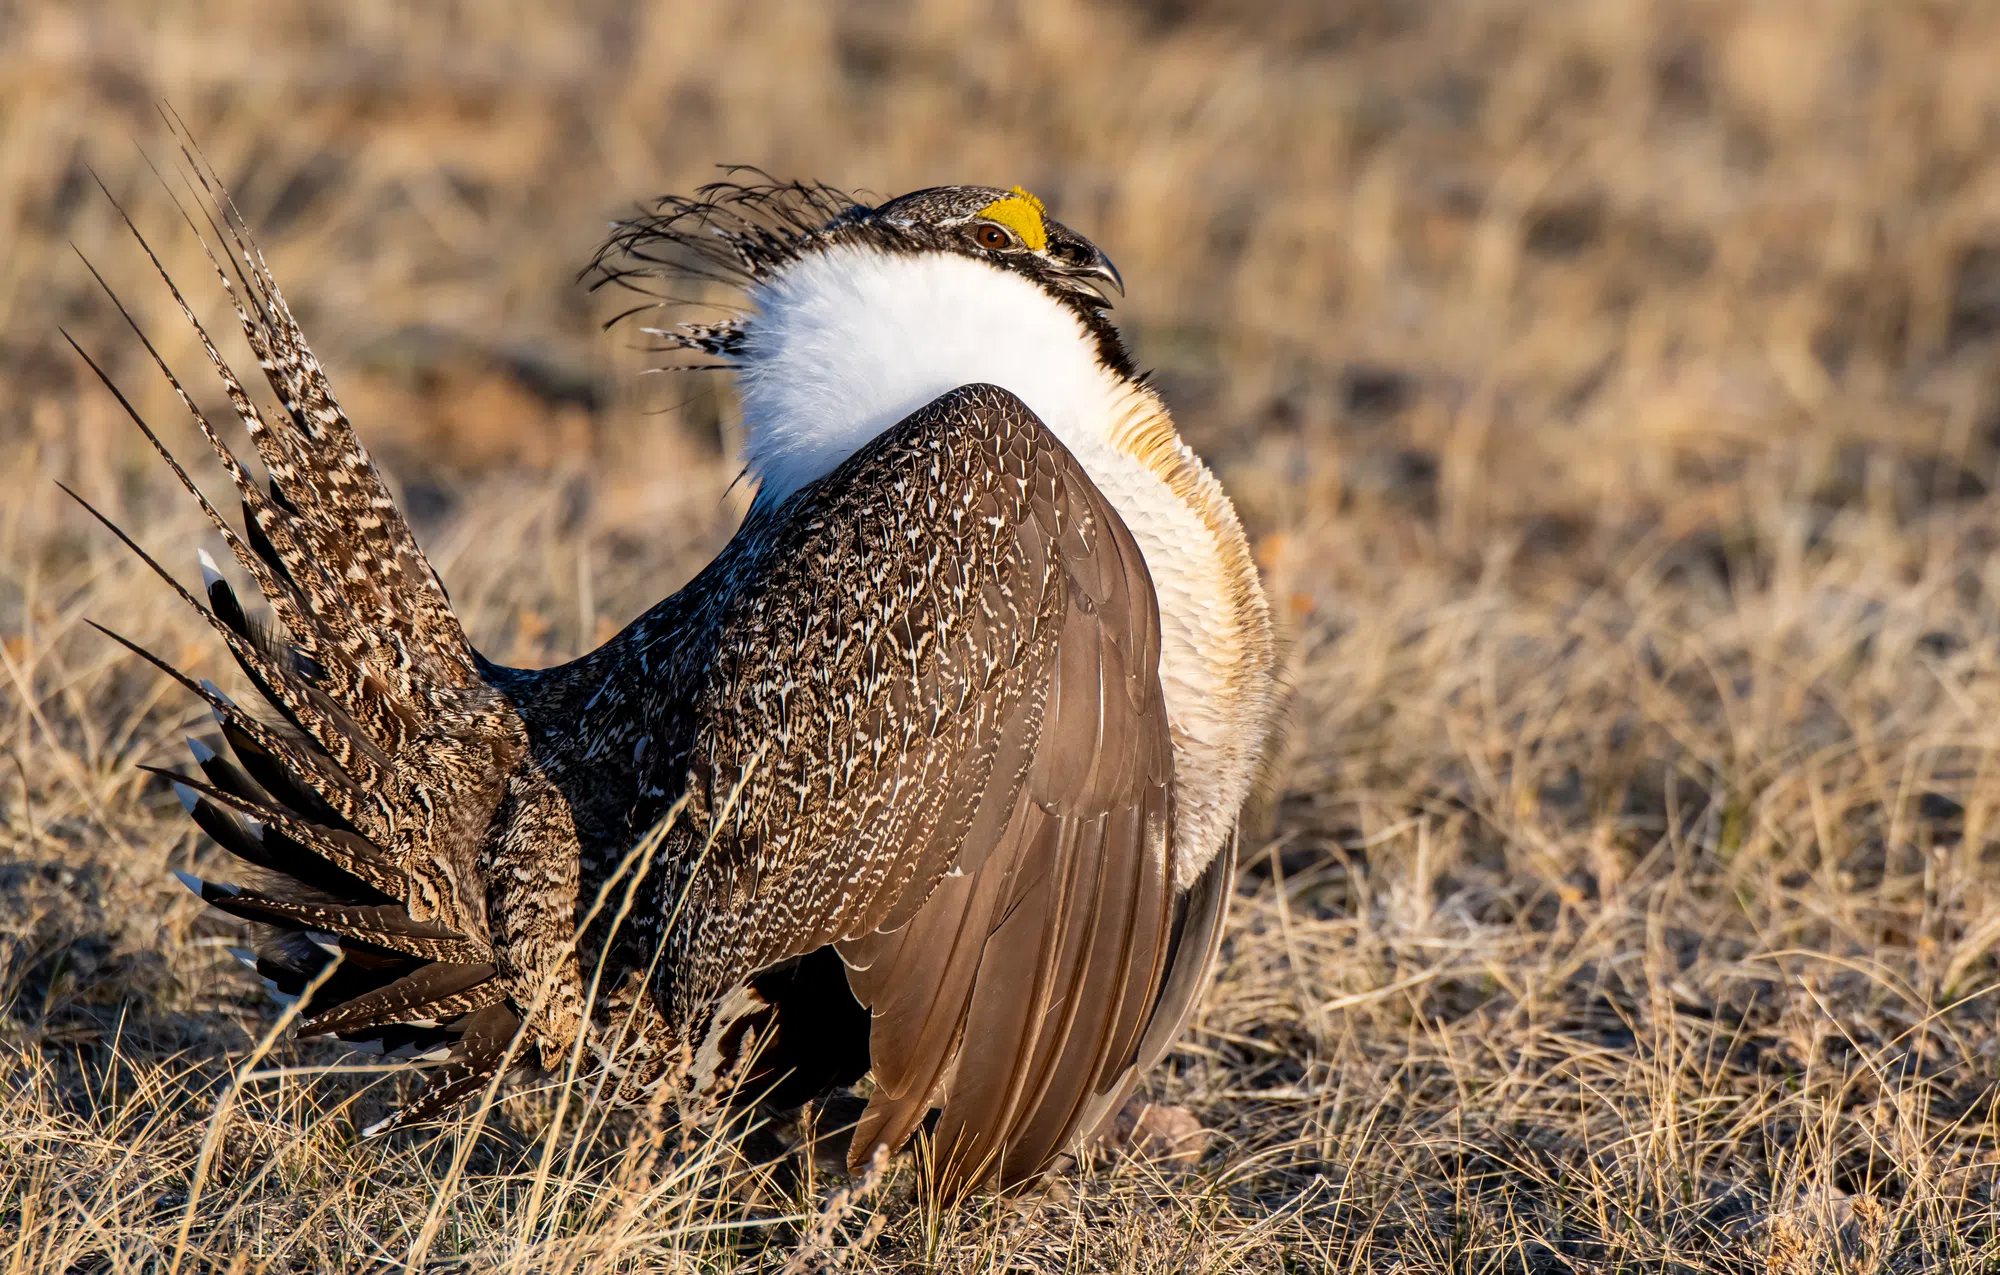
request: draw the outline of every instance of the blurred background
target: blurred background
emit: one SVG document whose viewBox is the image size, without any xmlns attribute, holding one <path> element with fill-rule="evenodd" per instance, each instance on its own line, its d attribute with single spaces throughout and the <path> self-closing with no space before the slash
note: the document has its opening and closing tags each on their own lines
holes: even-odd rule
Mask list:
<svg viewBox="0 0 2000 1275">
<path fill-rule="evenodd" d="M 178 181 L 161 103 L 179 112 L 225 181 L 483 651 L 517 665 L 563 660 L 600 641 L 706 563 L 741 515 L 728 387 L 705 375 L 648 376 L 644 338 L 576 280 L 612 219 L 741 163 L 885 196 L 933 183 L 1022 184 L 1117 260 L 1130 289 L 1113 317 L 1241 508 L 1281 619 L 1293 708 L 1253 815 L 1218 990 L 1149 1095 L 1191 1108 L 1229 1152 L 1208 1158 L 1218 1269 L 1488 1269 L 1460 1253 L 1518 1253 L 1523 1271 L 1654 1269 L 1668 1252 L 1733 1253 L 1761 1272 L 1855 1227 L 1875 1255 L 2000 1253 L 2000 564 L 2000 5 L 1981 0 L 789 0 L 270 4 L 239 0 L 0 0 L 0 751 L 0 1045 L 0 1089 L 20 1095 L 23 1187 L 55 1233 L 151 1236 L 174 1221 L 122 1182 L 123 1104 L 98 1099 L 91 1042 L 115 1039 L 157 1063 L 176 1115 L 151 1129 L 164 1183 L 187 1166 L 225 1071 L 271 1010 L 218 950 L 229 934 L 161 872 L 220 859 L 140 762 L 177 765 L 206 714 L 82 622 L 99 619 L 227 686 L 235 671 L 201 626 L 54 486 L 74 485 L 191 583 L 207 527 L 57 333 L 66 327 L 104 363 L 213 492 L 221 475 L 71 245 L 95 261 L 203 402 L 228 414 L 194 340 L 91 176 L 122 201 L 247 371 L 226 303 L 147 157 Z M 260 1176 L 210 1204 L 219 1254 L 284 1215 L 319 1236 L 319 1184 L 354 1182 L 353 1233 L 391 1235 L 425 1212 L 397 1164 L 318 1120 L 302 1190 Z M 1092 1204 L 1103 1228 L 1047 1221 L 1048 1244 L 1183 1244 L 1166 1185 Z M 82 1238 L 35 1270 L 93 1269 Z M 303 1116 L 278 1112 L 259 1136 L 291 1146 Z M 513 1235 L 502 1179 L 482 1225 Z"/>
<path fill-rule="evenodd" d="M 65 324 L 121 373 L 140 359 L 68 244 L 97 259 L 174 356 L 193 352 L 90 179 L 94 169 L 183 270 L 200 263 L 141 154 L 173 158 L 156 106 L 178 110 L 234 192 L 368 439 L 433 518 L 480 478 L 513 471 L 589 474 L 570 498 L 635 535 L 683 503 L 686 468 L 728 444 L 728 405 L 698 377 L 641 386 L 636 334 L 596 327 L 613 310 L 574 282 L 609 220 L 655 193 L 690 190 L 733 162 L 884 194 L 942 181 L 1025 185 L 1114 256 L 1132 286 L 1116 317 L 1196 441 L 1265 531 L 1345 507 L 1394 506 L 1385 534 L 1434 535 L 1452 553 L 1524 536 L 1531 552 L 1562 552 L 1579 534 L 1656 520 L 1720 552 L 1743 491 L 1911 506 L 1985 491 L 2000 402 L 2000 10 L 1976 0 L 1876 4 L 1853 0 L 757 0 L 756 4 L 576 3 L 10 2 L 0 10 L 0 452 L 12 518 L 52 501 L 51 476 L 116 502 L 140 446 L 55 334 Z"/>
</svg>

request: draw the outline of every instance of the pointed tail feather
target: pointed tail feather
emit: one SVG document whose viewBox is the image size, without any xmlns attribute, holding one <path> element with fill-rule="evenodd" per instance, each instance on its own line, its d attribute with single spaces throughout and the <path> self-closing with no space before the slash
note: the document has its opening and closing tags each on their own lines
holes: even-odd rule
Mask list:
<svg viewBox="0 0 2000 1275">
<path fill-rule="evenodd" d="M 479 1093 L 503 1065 L 509 1044 L 519 1029 L 520 1021 L 506 1006 L 494 1005 L 475 1012 L 465 1020 L 461 1034 L 448 1059 L 431 1075 L 428 1085 L 415 1101 L 363 1130 L 363 1137 L 374 1138 L 432 1118 Z"/>
<path fill-rule="evenodd" d="M 286 412 L 288 429 L 252 428 L 252 436 L 301 533 L 345 590 L 349 602 L 371 622 L 363 632 L 431 665 L 432 677 L 454 674 L 462 685 L 477 680 L 472 649 L 439 581 L 333 393 L 331 386 L 233 202 L 183 131 L 182 152 L 207 198 L 205 213 L 241 291 L 217 264 L 216 274 L 229 295 L 245 337 Z"/>
<path fill-rule="evenodd" d="M 350 832 L 318 826 L 271 804 L 244 799 L 224 789 L 167 770 L 143 765 L 139 768 L 169 779 L 192 818 L 220 844 L 242 860 L 319 890 L 335 898 L 367 903 L 401 899 L 407 891 L 407 878 L 372 844 Z"/>
<path fill-rule="evenodd" d="M 179 205 L 229 298 L 245 339 L 283 410 L 264 414 L 130 217 L 125 222 L 197 337 L 268 477 L 260 482 L 238 458 L 95 267 L 89 267 L 222 464 L 243 509 L 240 529 L 213 504 L 96 360 L 70 341 L 197 504 L 269 607 L 276 626 L 259 623 L 205 551 L 200 594 L 187 589 L 109 519 L 83 504 L 215 631 L 264 705 L 255 711 L 124 637 L 102 630 L 209 704 L 222 735 L 218 744 L 189 740 L 199 776 L 163 771 L 192 820 L 251 874 L 244 886 L 182 877 L 209 906 L 253 924 L 253 947 L 237 953 L 279 997 L 310 996 L 299 1031 L 440 1063 L 416 1101 L 369 1131 L 382 1132 L 438 1114 L 493 1079 L 522 1024 L 487 931 L 484 865 L 507 820 L 507 796 L 527 747 L 524 726 L 485 674 L 435 575 L 361 445 L 233 204 L 177 124 L 213 246 L 184 205 Z"/>
<path fill-rule="evenodd" d="M 299 1024 L 300 1035 L 348 1033 L 391 1025 L 436 1026 L 500 1002 L 502 994 L 492 981 L 496 969 L 489 963 L 472 964 L 432 962 L 379 989 L 353 998 Z"/>
</svg>

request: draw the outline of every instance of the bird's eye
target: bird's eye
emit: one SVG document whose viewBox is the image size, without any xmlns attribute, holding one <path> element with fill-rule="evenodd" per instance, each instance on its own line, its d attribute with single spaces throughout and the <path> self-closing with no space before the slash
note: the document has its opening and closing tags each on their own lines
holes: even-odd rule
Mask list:
<svg viewBox="0 0 2000 1275">
<path fill-rule="evenodd" d="M 977 227 L 974 233 L 974 241 L 981 247 L 993 251 L 1003 250 L 1011 246 L 1012 237 L 1004 228 L 991 223 L 986 223 Z"/>
</svg>

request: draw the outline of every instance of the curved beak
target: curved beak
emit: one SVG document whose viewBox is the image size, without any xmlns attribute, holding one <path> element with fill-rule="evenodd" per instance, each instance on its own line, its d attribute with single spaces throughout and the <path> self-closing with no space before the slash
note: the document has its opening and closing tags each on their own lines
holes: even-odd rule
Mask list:
<svg viewBox="0 0 2000 1275">
<path fill-rule="evenodd" d="M 1114 308 L 1109 293 L 1114 289 L 1121 299 L 1126 294 L 1122 276 L 1108 256 L 1093 246 L 1091 258 L 1087 263 L 1073 267 L 1067 271 L 1069 275 L 1097 293 L 1106 309 Z"/>
</svg>

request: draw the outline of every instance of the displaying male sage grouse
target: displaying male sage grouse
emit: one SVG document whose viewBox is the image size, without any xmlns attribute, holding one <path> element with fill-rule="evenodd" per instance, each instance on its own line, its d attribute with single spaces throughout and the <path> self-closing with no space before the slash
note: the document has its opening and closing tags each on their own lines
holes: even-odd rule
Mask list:
<svg viewBox="0 0 2000 1275">
<path fill-rule="evenodd" d="M 436 1063 L 425 1091 L 371 1133 L 439 1114 L 519 1065 L 561 1072 L 579 1058 L 620 1102 L 731 1091 L 783 1105 L 873 1077 L 849 1159 L 904 1145 L 936 1109 L 932 1162 L 948 1191 L 1032 1178 L 1101 1122 L 1182 1030 L 1213 964 L 1235 860 L 1234 830 L 1273 711 L 1271 634 L 1259 581 L 1233 508 L 1134 367 L 1104 311 L 1121 280 L 1106 256 L 1020 191 L 943 186 L 867 207 L 819 185 L 717 185 L 621 226 L 597 261 L 601 280 L 726 282 L 740 290 L 741 318 L 646 329 L 735 371 L 755 501 L 740 530 L 708 569 L 588 656 L 539 672 L 501 667 L 474 650 L 234 209 L 206 177 L 218 273 L 282 410 L 260 409 L 203 331 L 200 336 L 269 478 L 249 473 L 188 394 L 180 395 L 232 478 L 245 517 L 239 531 L 174 466 L 276 618 L 260 625 L 204 553 L 202 610 L 265 703 L 253 710 L 138 650 L 212 706 L 222 741 L 192 743 L 202 778 L 174 776 L 194 821 L 244 864 L 238 885 L 183 878 L 210 905 L 258 925 L 249 963 L 282 995 L 308 994 L 299 1029 Z"/>
</svg>

